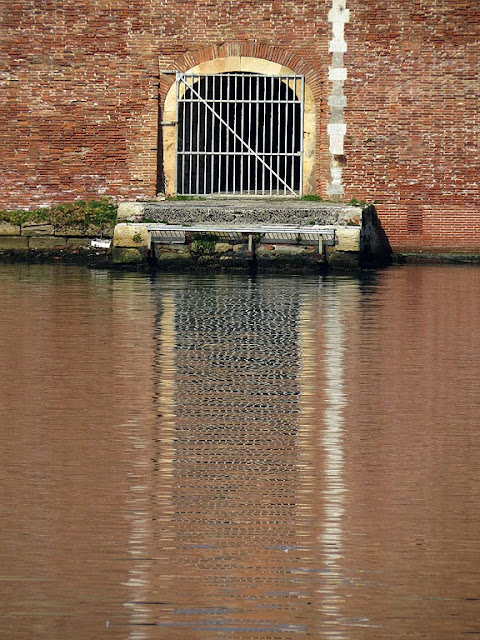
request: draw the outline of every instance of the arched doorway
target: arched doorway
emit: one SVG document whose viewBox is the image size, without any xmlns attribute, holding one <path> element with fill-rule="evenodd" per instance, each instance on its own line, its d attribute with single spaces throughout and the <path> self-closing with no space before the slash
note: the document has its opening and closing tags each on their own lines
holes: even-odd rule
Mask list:
<svg viewBox="0 0 480 640">
<path fill-rule="evenodd" d="M 304 78 L 296 75 L 276 76 L 248 73 L 227 73 L 212 75 L 182 74 L 177 75 L 177 105 L 176 192 L 183 195 L 300 195 L 302 190 L 302 174 Z"/>
<path fill-rule="evenodd" d="M 178 195 L 206 196 L 213 195 L 301 195 L 315 192 L 315 105 L 312 92 L 302 76 L 281 64 L 258 58 L 232 56 L 202 62 L 185 72 L 176 72 L 176 80 L 167 92 L 163 114 L 163 159 L 166 195 Z"/>
</svg>

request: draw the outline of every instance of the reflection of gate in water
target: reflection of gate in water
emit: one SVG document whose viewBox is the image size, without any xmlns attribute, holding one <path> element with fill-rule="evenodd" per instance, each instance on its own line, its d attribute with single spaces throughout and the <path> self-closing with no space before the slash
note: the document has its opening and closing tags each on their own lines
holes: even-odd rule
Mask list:
<svg viewBox="0 0 480 640">
<path fill-rule="evenodd" d="M 319 290 L 317 281 L 299 283 L 294 279 L 243 280 L 205 277 L 178 277 L 159 286 L 155 334 L 155 406 L 159 416 L 155 427 L 151 495 L 151 537 L 143 543 L 135 569 L 135 594 L 132 598 L 132 625 L 157 624 L 169 629 L 168 638 L 184 640 L 186 630 L 208 629 L 225 635 L 232 629 L 243 638 L 255 633 L 303 633 L 313 623 L 321 634 L 344 621 L 343 596 L 346 585 L 340 560 L 344 549 L 343 526 L 345 503 L 343 436 L 344 426 L 342 296 L 351 301 L 352 282 L 326 282 Z M 318 567 L 325 566 L 322 589 L 318 589 Z M 285 610 L 292 608 L 296 618 L 285 623 Z"/>
<path fill-rule="evenodd" d="M 177 73 L 177 117 L 178 127 L 176 161 L 176 188 L 178 194 L 191 195 L 226 194 L 265 195 L 302 195 L 303 148 L 304 76 L 274 76 L 246 73 L 230 73 L 215 75 L 202 75 Z"/>
</svg>

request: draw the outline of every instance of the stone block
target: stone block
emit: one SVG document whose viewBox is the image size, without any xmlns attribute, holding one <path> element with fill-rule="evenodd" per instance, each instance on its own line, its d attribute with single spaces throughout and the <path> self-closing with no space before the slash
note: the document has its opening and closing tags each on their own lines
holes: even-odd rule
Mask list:
<svg viewBox="0 0 480 640">
<path fill-rule="evenodd" d="M 66 246 L 66 238 L 55 236 L 32 236 L 28 238 L 28 243 L 29 249 L 51 249 L 62 248 Z"/>
<path fill-rule="evenodd" d="M 329 52 L 333 53 L 335 52 L 339 52 L 343 53 L 347 51 L 347 44 L 345 40 L 339 39 L 332 39 L 329 44 Z"/>
<path fill-rule="evenodd" d="M 119 222 L 129 220 L 134 220 L 139 217 L 143 216 L 144 208 L 144 204 L 136 202 L 125 202 L 118 205 L 117 214 L 117 219 Z"/>
<path fill-rule="evenodd" d="M 0 236 L 19 236 L 21 231 L 20 226 L 12 224 L 8 222 L 2 221 L 0 224 Z"/>
<path fill-rule="evenodd" d="M 222 254 L 228 252 L 232 250 L 232 245 L 228 243 L 221 242 L 217 242 L 215 245 L 215 253 L 219 253 Z"/>
<path fill-rule="evenodd" d="M 78 237 L 86 235 L 86 231 L 85 227 L 74 226 L 65 227 L 60 229 L 56 228 L 55 235 L 62 236 L 73 236 Z"/>
<path fill-rule="evenodd" d="M 296 257 L 312 253 L 314 248 L 310 246 L 297 245 L 275 244 L 265 244 L 263 245 L 259 245 L 256 249 L 257 258 L 281 258 Z"/>
<path fill-rule="evenodd" d="M 0 250 L 7 250 L 28 249 L 28 243 L 29 239 L 27 237 L 17 236 L 0 236 Z"/>
<path fill-rule="evenodd" d="M 39 236 L 53 236 L 55 232 L 54 226 L 51 224 L 38 224 L 28 223 L 22 226 L 21 233 L 22 236 L 32 237 Z"/>
<path fill-rule="evenodd" d="M 139 249 L 131 248 L 114 248 L 112 252 L 112 259 L 114 264 L 140 264 L 144 262 L 144 257 Z"/>
<path fill-rule="evenodd" d="M 330 136 L 335 135 L 342 135 L 342 136 L 346 134 L 347 127 L 345 123 L 332 123 L 327 125 L 327 131 Z"/>
<path fill-rule="evenodd" d="M 90 247 L 91 243 L 91 238 L 83 237 L 70 237 L 66 238 L 66 245 L 69 247 Z"/>
<path fill-rule="evenodd" d="M 331 68 L 330 67 L 328 76 L 330 81 L 337 81 L 342 82 L 346 80 L 347 78 L 347 69 L 345 68 Z"/>
<path fill-rule="evenodd" d="M 278 75 L 281 73 L 282 65 L 281 64 L 264 59 L 245 56 L 240 57 L 240 72 L 256 73 L 268 75 Z"/>
<path fill-rule="evenodd" d="M 155 250 L 155 256 L 158 261 L 163 261 L 168 262 L 178 260 L 191 260 L 192 258 L 191 254 L 188 248 L 184 248 L 176 250 L 170 249 L 166 251 L 164 245 L 160 246 L 156 245 Z"/>
<path fill-rule="evenodd" d="M 120 223 L 115 226 L 113 241 L 113 246 L 119 248 L 140 247 L 151 248 L 151 236 L 145 224 Z"/>
<path fill-rule="evenodd" d="M 358 252 L 344 251 L 334 251 L 329 255 L 328 260 L 328 264 L 330 268 L 340 270 L 348 270 L 355 269 L 359 267 L 360 259 L 360 255 Z"/>
<path fill-rule="evenodd" d="M 345 8 L 344 5 L 340 5 L 336 6 L 329 10 L 328 17 L 329 22 L 346 23 L 348 23 L 350 19 L 350 10 Z"/>
<path fill-rule="evenodd" d="M 231 247 L 234 253 L 244 253 L 248 251 L 248 247 L 247 243 L 240 243 L 242 244 L 237 244 L 231 245 Z"/>
<path fill-rule="evenodd" d="M 347 104 L 347 100 L 346 96 L 343 95 L 343 93 L 337 93 L 333 94 L 332 92 L 332 94 L 328 99 L 328 103 L 332 108 L 336 108 L 341 109 L 345 108 Z"/>
<path fill-rule="evenodd" d="M 330 135 L 329 140 L 329 150 L 332 155 L 344 155 L 344 143 L 345 137 L 341 134 L 333 134 L 335 135 Z"/>
<path fill-rule="evenodd" d="M 360 252 L 360 233 L 361 229 L 360 226 L 345 226 L 345 227 L 336 227 L 336 251 L 351 252 Z"/>
</svg>

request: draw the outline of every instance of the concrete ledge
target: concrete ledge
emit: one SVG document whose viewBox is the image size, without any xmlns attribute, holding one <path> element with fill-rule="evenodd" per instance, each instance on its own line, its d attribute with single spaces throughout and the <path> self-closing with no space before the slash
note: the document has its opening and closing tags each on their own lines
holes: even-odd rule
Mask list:
<svg viewBox="0 0 480 640">
<path fill-rule="evenodd" d="M 473 264 L 480 264 L 480 250 L 477 254 L 472 251 L 466 251 L 461 253 L 457 251 L 446 252 L 434 251 L 425 252 L 412 250 L 408 250 L 396 253 L 392 257 L 393 264 L 450 264 L 454 265 Z"/>
</svg>

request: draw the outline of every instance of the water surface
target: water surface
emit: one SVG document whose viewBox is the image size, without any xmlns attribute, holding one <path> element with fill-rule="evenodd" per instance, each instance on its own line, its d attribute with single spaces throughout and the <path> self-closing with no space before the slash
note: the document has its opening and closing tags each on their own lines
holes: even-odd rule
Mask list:
<svg viewBox="0 0 480 640">
<path fill-rule="evenodd" d="M 301 638 L 348 640 L 473 638 L 480 635 L 480 481 L 479 477 L 480 353 L 480 269 L 473 267 L 400 267 L 356 277 L 268 277 L 122 274 L 55 266 L 1 265 L 0 270 L 0 436 L 0 637 L 12 640 L 81 640 L 105 638 L 141 640 L 287 640 Z"/>
</svg>

